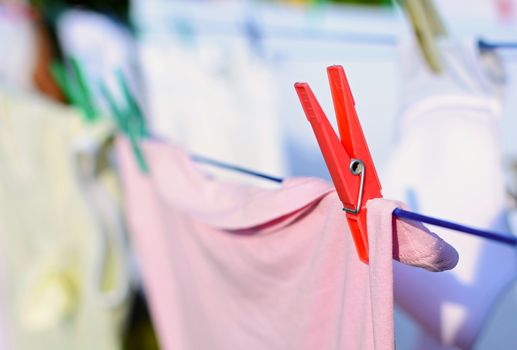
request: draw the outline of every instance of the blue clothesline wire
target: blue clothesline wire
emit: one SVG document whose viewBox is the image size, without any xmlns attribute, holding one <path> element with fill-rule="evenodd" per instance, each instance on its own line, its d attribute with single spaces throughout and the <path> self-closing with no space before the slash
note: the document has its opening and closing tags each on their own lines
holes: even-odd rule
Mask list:
<svg viewBox="0 0 517 350">
<path fill-rule="evenodd" d="M 399 218 L 422 222 L 427 224 L 457 231 L 505 244 L 515 247 L 517 246 L 517 238 L 503 234 L 474 228 L 445 220 L 423 215 L 397 208 L 393 211 L 393 215 Z M 248 169 L 197 155 L 190 157 L 196 162 L 211 165 L 216 167 L 241 173 L 253 176 L 278 183 L 282 183 L 283 179 L 278 177 L 272 176 Z"/>
<path fill-rule="evenodd" d="M 258 172 L 241 167 L 214 160 L 209 158 L 198 155 L 192 155 L 190 158 L 196 162 L 211 165 L 220 168 L 238 172 L 242 173 L 267 180 L 279 183 L 283 183 L 283 179 L 281 178 L 268 175 Z"/>
<path fill-rule="evenodd" d="M 517 42 L 490 42 L 483 39 L 479 39 L 478 41 L 478 45 L 480 49 L 488 49 L 492 50 L 497 49 L 517 49 Z"/>
<path fill-rule="evenodd" d="M 392 214 L 400 218 L 426 223 L 430 225 L 437 226 L 465 233 L 484 238 L 506 244 L 514 247 L 517 246 L 517 238 L 508 236 L 503 234 L 474 228 L 441 219 L 431 217 L 397 208 L 396 208 Z"/>
</svg>

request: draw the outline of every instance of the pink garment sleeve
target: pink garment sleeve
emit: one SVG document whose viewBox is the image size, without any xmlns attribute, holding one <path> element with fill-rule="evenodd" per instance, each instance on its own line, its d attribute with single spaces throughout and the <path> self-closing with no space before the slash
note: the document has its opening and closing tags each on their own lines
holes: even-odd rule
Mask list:
<svg viewBox="0 0 517 350">
<path fill-rule="evenodd" d="M 393 258 L 398 261 L 407 265 L 424 268 L 429 271 L 434 272 L 444 271 L 453 269 L 457 264 L 459 260 L 458 252 L 450 245 L 436 234 L 430 231 L 420 222 L 397 218 L 393 217 Z M 395 208 L 409 209 L 407 205 L 401 202 L 382 199 L 380 200 L 376 199 L 367 204 L 369 210 L 375 210 L 376 214 L 368 217 L 369 221 L 376 222 L 375 216 L 387 217 L 392 213 Z M 378 228 L 378 232 L 382 232 L 382 228 Z"/>
</svg>

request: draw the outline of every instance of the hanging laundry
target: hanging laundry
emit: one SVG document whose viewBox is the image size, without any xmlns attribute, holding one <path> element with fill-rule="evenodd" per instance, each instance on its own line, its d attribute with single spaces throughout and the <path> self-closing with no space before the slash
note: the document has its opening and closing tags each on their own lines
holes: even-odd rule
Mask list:
<svg viewBox="0 0 517 350">
<path fill-rule="evenodd" d="M 505 202 L 498 124 L 501 112 L 503 85 L 493 72 L 501 70 L 492 65 L 498 61 L 480 54 L 476 41 L 456 42 L 452 39 L 439 42 L 443 67 L 443 74 L 434 74 L 428 69 L 413 42 L 403 44 L 401 52 L 402 86 L 403 106 L 397 133 L 397 143 L 385 170 L 381 175 L 385 197 L 406 198 L 412 203 L 412 210 L 501 232 L 509 232 L 504 218 Z M 461 259 L 455 270 L 442 274 L 430 274 L 396 264 L 394 274 L 396 303 L 411 316 L 432 336 L 415 347 L 432 349 L 429 339 L 434 339 L 445 345 L 470 349 L 475 342 L 497 300 L 517 275 L 517 256 L 514 248 L 442 229 L 435 229 L 458 249 Z"/>
<path fill-rule="evenodd" d="M 337 194 L 326 181 L 308 178 L 287 178 L 279 189 L 269 190 L 214 179 L 203 174 L 185 153 L 165 143 L 146 141 L 141 144 L 149 169 L 148 173 L 141 172 L 133 155 L 130 143 L 124 139 L 118 141 L 118 152 L 125 192 L 127 215 L 153 317 L 163 349 L 367 349 L 394 348 L 393 323 L 392 258 L 433 271 L 440 271 L 453 268 L 459 258 L 453 248 L 419 224 L 400 220 L 393 227 L 392 212 L 399 203 L 379 199 L 368 203 L 368 228 L 370 235 L 370 264 L 359 261 Z"/>
<path fill-rule="evenodd" d="M 124 252 L 120 237 L 120 217 L 115 177 L 102 150 L 109 143 L 110 127 L 105 124 L 85 125 L 80 113 L 70 108 L 57 105 L 34 94 L 2 90 L 0 94 L 0 212 L 2 252 L 7 271 L 4 293 L 10 302 L 7 312 L 9 332 L 12 336 L 12 349 L 97 349 L 114 350 L 120 348 L 120 334 L 129 301 L 127 290 L 127 275 L 122 264 Z M 100 216 L 91 206 L 92 200 L 104 214 Z M 92 173 L 87 172 L 87 163 L 93 166 Z M 91 154 L 95 154 L 100 157 L 93 162 Z"/>
<path fill-rule="evenodd" d="M 281 175 L 285 173 L 277 102 L 276 97 L 276 89 L 272 73 L 262 59 L 253 54 L 244 37 L 209 38 L 193 36 L 191 44 L 186 44 L 169 32 L 162 33 L 164 40 L 159 41 L 144 32 L 142 36 L 140 60 L 147 92 L 149 122 L 153 132 L 183 145 L 194 153 L 274 174 Z M 233 177 L 236 175 L 220 172 L 220 176 Z M 242 181 L 250 181 L 250 178 L 238 177 Z"/>
</svg>

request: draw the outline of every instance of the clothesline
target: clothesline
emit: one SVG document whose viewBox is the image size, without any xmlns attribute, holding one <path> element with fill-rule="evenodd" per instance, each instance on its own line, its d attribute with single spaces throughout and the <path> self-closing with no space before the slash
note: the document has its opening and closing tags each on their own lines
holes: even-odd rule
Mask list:
<svg viewBox="0 0 517 350">
<path fill-rule="evenodd" d="M 517 238 L 509 236 L 505 234 L 484 230 L 474 228 L 449 221 L 420 214 L 397 208 L 393 211 L 393 215 L 399 218 L 422 222 L 427 224 L 465 233 L 497 242 L 509 245 L 513 247 L 517 247 Z M 224 169 L 241 173 L 270 181 L 278 183 L 282 183 L 285 179 L 265 174 L 238 166 L 215 160 L 210 158 L 197 155 L 194 155 L 190 158 L 195 162 L 209 165 Z"/>
<path fill-rule="evenodd" d="M 192 155 L 191 159 L 196 162 L 211 165 L 220 168 L 237 172 L 268 180 L 274 182 L 281 183 L 285 180 L 278 177 L 272 176 L 241 167 L 229 164 L 198 155 Z"/>
<path fill-rule="evenodd" d="M 517 42 L 490 42 L 483 39 L 478 39 L 478 44 L 480 49 L 517 49 Z"/>
<path fill-rule="evenodd" d="M 394 210 L 393 215 L 400 218 L 426 223 L 430 225 L 437 226 L 465 233 L 484 238 L 513 246 L 517 246 L 517 238 L 500 233 L 493 232 L 486 230 L 477 229 L 460 224 L 436 218 L 431 217 L 398 208 Z"/>
<path fill-rule="evenodd" d="M 209 34 L 229 35 L 241 33 L 247 36 L 253 44 L 257 44 L 263 39 L 272 39 L 270 38 L 293 40 L 311 40 L 361 44 L 379 46 L 395 46 L 398 42 L 397 36 L 393 34 L 369 33 L 353 31 L 333 30 L 308 28 L 302 29 L 287 26 L 261 25 L 256 20 L 251 17 L 247 17 L 242 22 L 226 23 L 221 21 L 199 20 L 180 18 L 176 20 L 176 28 L 180 34 L 195 35 L 196 32 L 190 23 L 194 23 L 199 27 L 207 28 L 202 32 Z M 517 49 L 517 42 L 490 41 L 483 39 L 478 39 L 478 45 L 480 49 L 496 50 L 503 49 Z"/>
</svg>

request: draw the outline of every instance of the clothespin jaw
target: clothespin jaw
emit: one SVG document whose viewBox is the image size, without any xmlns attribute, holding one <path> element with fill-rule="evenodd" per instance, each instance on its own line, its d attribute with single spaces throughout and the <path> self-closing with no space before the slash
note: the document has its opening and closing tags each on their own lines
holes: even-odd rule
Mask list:
<svg viewBox="0 0 517 350">
<path fill-rule="evenodd" d="M 362 161 L 364 170 L 364 185 L 363 200 L 360 204 L 361 207 L 365 205 L 367 200 L 381 197 L 381 186 L 374 163 L 355 108 L 355 102 L 343 68 L 342 66 L 332 66 L 327 69 L 338 126 L 341 142 L 345 150 L 353 158 Z"/>
<path fill-rule="evenodd" d="M 355 103 L 342 66 L 330 66 L 327 71 L 339 128 L 340 141 L 307 83 L 296 83 L 295 87 L 306 116 L 312 127 L 340 199 L 343 205 L 349 227 L 360 259 L 364 262 L 368 263 L 368 240 L 366 216 L 366 203 L 369 199 L 382 197 L 380 182 L 355 110 Z"/>
</svg>

